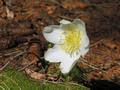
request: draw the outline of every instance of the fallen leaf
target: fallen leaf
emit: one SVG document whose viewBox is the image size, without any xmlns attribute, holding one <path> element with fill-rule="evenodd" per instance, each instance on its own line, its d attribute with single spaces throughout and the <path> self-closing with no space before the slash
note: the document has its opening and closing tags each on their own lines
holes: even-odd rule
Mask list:
<svg viewBox="0 0 120 90">
<path fill-rule="evenodd" d="M 53 14 L 55 12 L 56 8 L 55 6 L 47 6 L 47 10 L 48 14 Z"/>
<path fill-rule="evenodd" d="M 27 42 L 27 38 L 23 37 L 14 37 L 10 36 L 8 37 L 4 37 L 0 38 L 0 51 L 2 51 L 9 48 L 16 46 L 21 43 Z"/>
<path fill-rule="evenodd" d="M 3 1 L 1 0 L 0 2 L 0 6 L 4 5 L 3 4 Z"/>
<path fill-rule="evenodd" d="M 103 41 L 103 44 L 110 49 L 116 49 L 117 47 L 117 45 L 111 40 L 107 40 L 107 39 Z"/>
<path fill-rule="evenodd" d="M 31 39 L 29 43 L 30 45 L 29 49 L 28 50 L 28 59 L 35 64 L 38 64 L 36 63 L 40 60 L 43 53 L 42 54 L 43 50 L 42 52 L 41 41 L 39 39 L 35 38 Z"/>
<path fill-rule="evenodd" d="M 6 7 L 6 11 L 8 20 L 9 19 L 13 19 L 14 17 L 14 13 L 12 11 L 11 12 L 7 6 Z"/>
<path fill-rule="evenodd" d="M 67 9 L 72 9 L 79 8 L 83 9 L 89 6 L 88 5 L 88 4 L 79 0 L 67 0 L 69 1 L 64 1 L 63 3 L 63 7 Z"/>
<path fill-rule="evenodd" d="M 39 73 L 32 70 L 28 68 L 25 68 L 25 72 L 32 78 L 38 80 L 43 80 L 47 77 L 45 76 L 47 75 Z"/>
</svg>

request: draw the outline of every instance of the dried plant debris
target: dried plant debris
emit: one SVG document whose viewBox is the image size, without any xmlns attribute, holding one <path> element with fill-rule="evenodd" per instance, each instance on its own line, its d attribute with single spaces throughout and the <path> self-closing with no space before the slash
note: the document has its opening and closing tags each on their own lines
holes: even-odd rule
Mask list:
<svg viewBox="0 0 120 90">
<path fill-rule="evenodd" d="M 117 43 L 109 38 L 110 39 L 104 39 L 103 42 L 102 42 L 95 46 L 91 48 L 90 52 L 89 52 L 87 56 L 86 54 L 86 58 L 87 64 L 86 63 L 82 63 L 78 64 L 80 68 L 84 70 L 87 77 L 87 79 L 91 80 L 92 79 L 96 79 L 94 80 L 98 79 L 107 80 L 112 80 L 114 81 L 115 79 L 117 83 L 118 81 L 119 83 L 120 73 L 120 69 L 119 71 L 120 67 L 120 43 Z M 116 80 L 116 76 L 119 79 L 117 80 Z M 93 65 L 90 67 L 88 66 Z M 92 67 L 93 66 L 95 67 Z"/>
<path fill-rule="evenodd" d="M 12 37 L 11 36 L 4 38 L 0 38 L 0 51 L 4 51 L 3 50 L 11 48 L 18 45 L 22 43 L 24 43 L 28 41 L 27 38 L 23 37 Z"/>
<path fill-rule="evenodd" d="M 63 7 L 67 9 L 73 9 L 77 8 L 84 9 L 88 7 L 88 3 L 84 2 L 81 0 L 68 0 L 70 1 L 67 0 L 63 2 Z"/>
<path fill-rule="evenodd" d="M 12 11 L 11 12 L 7 6 L 6 7 L 6 11 L 8 20 L 9 19 L 13 19 L 14 17 L 14 13 Z"/>
<path fill-rule="evenodd" d="M 32 39 L 31 39 L 29 43 L 28 54 L 28 59 L 35 64 L 37 64 L 37 62 L 42 58 L 40 57 L 44 54 L 43 53 L 41 46 L 41 43 L 39 39 L 34 39 L 36 38 Z"/>
<path fill-rule="evenodd" d="M 25 69 L 26 74 L 27 74 L 32 78 L 38 80 L 44 80 L 46 77 L 46 75 L 38 72 L 36 72 L 28 68 Z"/>
<path fill-rule="evenodd" d="M 13 24 L 10 25 L 9 24 L 4 27 L 3 27 L 0 29 L 0 37 L 6 37 L 6 36 L 14 36 L 14 37 L 17 36 L 18 37 L 18 36 L 26 36 L 26 35 L 30 35 L 35 33 L 35 30 L 33 28 L 30 28 L 30 26 L 28 26 L 26 24 L 23 24 L 23 25 L 22 24 L 17 25 L 17 23 L 14 22 Z M 24 23 L 24 22 L 23 23 Z M 14 23 L 15 23 L 15 24 Z M 16 26 L 15 26 L 16 25 Z"/>
</svg>

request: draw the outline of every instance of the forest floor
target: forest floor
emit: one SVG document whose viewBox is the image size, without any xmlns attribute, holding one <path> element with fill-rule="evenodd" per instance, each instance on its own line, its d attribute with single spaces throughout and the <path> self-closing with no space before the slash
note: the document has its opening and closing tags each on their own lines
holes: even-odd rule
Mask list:
<svg viewBox="0 0 120 90">
<path fill-rule="evenodd" d="M 54 65 L 44 62 L 43 55 L 47 48 L 46 45 L 45 40 L 42 35 L 42 31 L 45 26 L 55 24 L 59 24 L 60 19 L 64 19 L 72 21 L 76 18 L 79 18 L 83 20 L 86 24 L 86 28 L 90 41 L 90 51 L 86 54 L 85 58 L 81 60 L 77 63 L 77 67 L 78 67 L 81 73 L 78 80 L 75 79 L 75 82 L 80 83 L 81 83 L 90 87 L 90 86 L 96 84 L 93 82 L 102 81 L 109 81 L 120 85 L 120 1 L 118 0 L 63 0 L 0 0 L 0 71 L 4 70 L 7 66 L 15 68 L 20 71 L 22 71 L 29 75 L 31 77 L 35 79 L 42 80 L 47 78 L 47 80 L 54 81 L 63 81 L 65 80 L 59 78 L 56 74 L 54 75 L 52 74 L 56 73 L 58 74 L 57 70 L 56 65 Z M 31 76 L 31 72 L 33 73 Z"/>
</svg>

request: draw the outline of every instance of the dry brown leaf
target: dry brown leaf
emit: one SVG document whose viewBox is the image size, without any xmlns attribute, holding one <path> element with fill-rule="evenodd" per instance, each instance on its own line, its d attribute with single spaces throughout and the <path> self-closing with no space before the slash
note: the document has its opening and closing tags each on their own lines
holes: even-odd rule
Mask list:
<svg viewBox="0 0 120 90">
<path fill-rule="evenodd" d="M 41 44 L 42 43 L 39 39 L 35 38 L 34 38 L 30 40 L 30 46 L 28 50 L 28 57 L 31 62 L 34 62 L 34 64 L 38 64 L 37 63 L 41 58 L 41 57 L 43 54 L 43 52 Z"/>
<path fill-rule="evenodd" d="M 94 71 L 92 72 L 91 72 L 88 74 L 87 75 L 88 80 L 92 80 L 93 79 L 94 80 L 102 77 L 102 73 L 98 71 Z"/>
<path fill-rule="evenodd" d="M 1 0 L 0 1 L 0 6 L 2 6 L 3 5 L 3 1 Z"/>
<path fill-rule="evenodd" d="M 52 81 L 56 81 L 60 78 L 57 76 L 47 76 L 47 80 Z"/>
<path fill-rule="evenodd" d="M 12 11 L 11 12 L 7 6 L 6 7 L 6 11 L 8 20 L 9 19 L 13 19 L 14 17 L 14 13 Z"/>
<path fill-rule="evenodd" d="M 120 66 L 116 66 L 111 68 L 104 74 L 103 73 L 104 77 L 103 78 L 107 80 L 110 80 L 115 78 L 116 77 L 120 78 Z"/>
<path fill-rule="evenodd" d="M 107 47 L 111 49 L 113 49 L 117 48 L 117 45 L 111 40 L 104 40 L 103 44 Z"/>
<path fill-rule="evenodd" d="M 10 35 L 20 36 L 24 36 L 33 34 L 35 31 L 35 30 L 23 27 L 24 28 L 16 28 L 10 29 L 8 30 Z"/>
<path fill-rule="evenodd" d="M 0 38 L 0 51 L 4 50 L 14 45 L 15 45 L 14 39 L 11 37 L 8 37 L 4 38 Z"/>
<path fill-rule="evenodd" d="M 18 44 L 27 42 L 27 38 L 25 37 L 14 37 L 10 36 L 8 37 L 4 37 L 0 38 L 0 51 L 10 48 L 14 46 L 17 46 Z"/>
<path fill-rule="evenodd" d="M 83 9 L 89 6 L 88 5 L 88 4 L 79 0 L 71 0 L 67 1 L 64 1 L 63 3 L 63 7 L 67 9 L 72 9 L 79 8 Z"/>
<path fill-rule="evenodd" d="M 0 27 L 2 27 L 7 23 L 7 19 L 6 21 L 5 19 L 0 17 Z"/>
<path fill-rule="evenodd" d="M 35 30 L 23 27 L 24 28 L 18 27 L 16 28 L 12 28 L 8 29 L 4 28 L 6 29 L 2 28 L 4 29 L 0 29 L 0 37 L 4 37 L 8 36 L 17 37 L 29 35 L 33 34 L 35 31 Z"/>
<path fill-rule="evenodd" d="M 54 6 L 47 6 L 47 10 L 48 14 L 53 14 L 56 9 L 56 7 Z"/>
<path fill-rule="evenodd" d="M 25 72 L 32 78 L 38 80 L 43 80 L 47 77 L 45 76 L 47 75 L 39 73 L 32 70 L 28 68 L 25 68 Z"/>
</svg>

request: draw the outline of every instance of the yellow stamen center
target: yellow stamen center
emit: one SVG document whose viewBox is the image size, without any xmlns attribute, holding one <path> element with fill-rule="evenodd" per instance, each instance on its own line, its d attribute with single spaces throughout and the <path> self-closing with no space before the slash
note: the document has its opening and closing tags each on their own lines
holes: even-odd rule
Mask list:
<svg viewBox="0 0 120 90">
<path fill-rule="evenodd" d="M 79 50 L 80 48 L 80 46 L 81 42 L 80 44 L 81 39 L 81 35 L 79 30 L 76 30 L 78 29 L 74 26 L 70 24 L 66 29 L 65 27 L 65 37 L 64 44 L 61 45 L 62 50 L 63 48 L 67 53 L 71 53 L 70 54 L 75 52 Z"/>
</svg>

